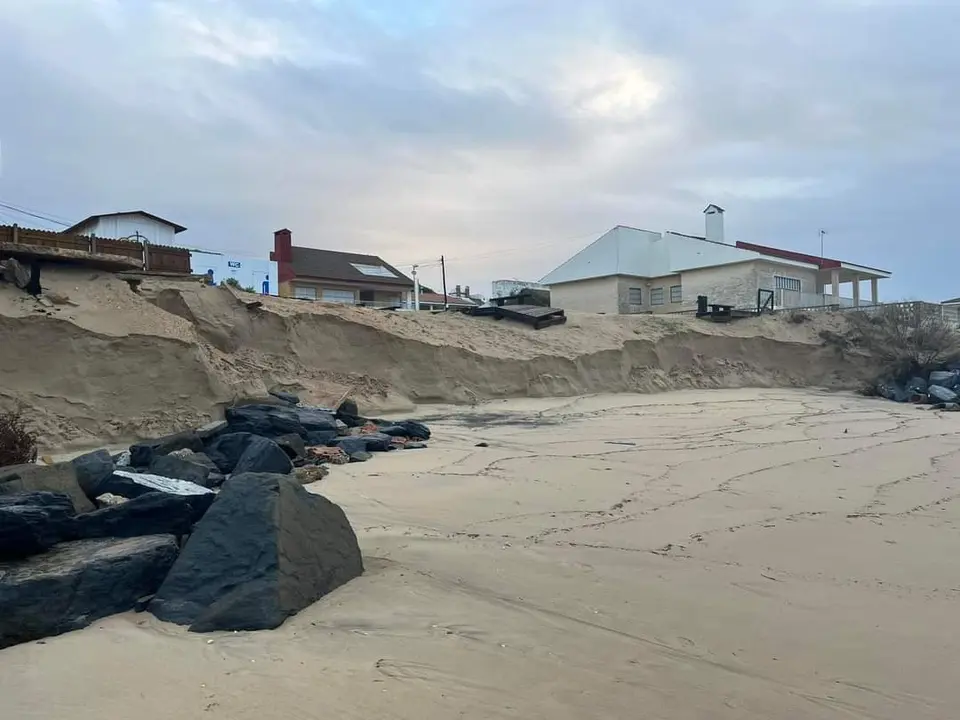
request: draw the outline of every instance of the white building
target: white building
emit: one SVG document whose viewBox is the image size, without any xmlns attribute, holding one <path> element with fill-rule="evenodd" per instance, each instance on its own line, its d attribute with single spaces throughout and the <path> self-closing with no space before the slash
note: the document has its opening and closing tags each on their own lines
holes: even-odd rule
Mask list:
<svg viewBox="0 0 960 720">
<path fill-rule="evenodd" d="M 234 278 L 241 289 L 251 289 L 258 294 L 279 295 L 278 262 L 256 258 L 252 258 L 198 250 L 191 250 L 191 266 L 194 274 L 201 275 L 210 273 L 214 284 L 218 284 L 230 278 Z"/>
<path fill-rule="evenodd" d="M 860 282 L 870 280 L 870 304 L 878 303 L 878 280 L 891 277 L 889 272 L 857 264 L 741 242 L 725 243 L 722 207 L 711 205 L 704 209 L 706 236 L 696 236 L 670 231 L 660 233 L 623 226 L 615 227 L 545 276 L 540 282 L 550 288 L 552 306 L 574 311 L 616 314 L 681 311 L 696 308 L 698 295 L 706 296 L 709 302 L 745 308 L 756 307 L 759 290 L 773 290 L 776 307 L 836 306 L 860 306 Z M 850 283 L 851 297 L 841 297 L 840 285 Z"/>
<path fill-rule="evenodd" d="M 517 280 L 495 280 L 492 284 L 492 298 L 509 297 L 516 295 L 523 289 L 536 289 L 545 290 L 549 289 L 544 285 L 534 282 L 529 282 Z"/>
<path fill-rule="evenodd" d="M 93 215 L 66 229 L 65 233 L 84 235 L 92 235 L 103 238 L 133 240 L 155 245 L 176 246 L 175 236 L 187 229 L 183 226 L 147 212 L 140 210 L 134 211 Z"/>
</svg>

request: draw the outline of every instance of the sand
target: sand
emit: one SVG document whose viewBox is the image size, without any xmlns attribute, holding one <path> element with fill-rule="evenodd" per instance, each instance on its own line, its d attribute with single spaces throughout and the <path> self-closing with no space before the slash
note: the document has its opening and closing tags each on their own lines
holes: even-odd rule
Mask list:
<svg viewBox="0 0 960 720">
<path fill-rule="evenodd" d="M 551 718 L 792 718 L 935 719 L 960 717 L 960 696 L 955 667 L 960 645 L 958 558 L 960 554 L 957 416 L 844 395 L 792 390 L 728 390 L 491 402 L 469 409 L 424 409 L 437 434 L 429 449 L 378 456 L 370 463 L 337 468 L 315 489 L 344 506 L 360 538 L 368 572 L 271 632 L 199 636 L 134 613 L 107 619 L 84 631 L 0 651 L 0 717 L 22 720 L 344 718 Z"/>
<path fill-rule="evenodd" d="M 262 395 L 271 387 L 296 392 L 309 404 L 330 405 L 349 393 L 368 414 L 401 413 L 423 403 L 474 404 L 498 398 L 563 397 L 612 392 L 657 392 L 675 389 L 761 387 L 855 387 L 867 371 L 868 361 L 854 350 L 823 339 L 842 329 L 843 317 L 823 314 L 797 324 L 780 315 L 719 326 L 687 316 L 608 316 L 572 314 L 567 324 L 538 331 L 515 322 L 445 314 L 391 312 L 257 296 L 152 277 L 135 293 L 125 281 L 107 272 L 48 268 L 41 277 L 45 290 L 60 303 L 46 308 L 12 286 L 0 283 L 0 408 L 20 402 L 28 407 L 44 453 L 51 454 L 103 444 L 117 444 L 176 431 L 221 417 L 223 407 L 238 398 Z M 243 302 L 262 301 L 262 307 L 250 310 Z"/>
</svg>

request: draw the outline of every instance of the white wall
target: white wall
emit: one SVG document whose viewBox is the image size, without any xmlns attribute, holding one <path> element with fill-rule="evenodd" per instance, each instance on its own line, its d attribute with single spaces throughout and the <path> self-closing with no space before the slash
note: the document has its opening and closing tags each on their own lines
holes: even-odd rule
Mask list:
<svg viewBox="0 0 960 720">
<path fill-rule="evenodd" d="M 264 280 L 269 282 L 269 295 L 277 295 L 279 286 L 276 262 L 257 258 L 251 258 L 198 251 L 191 251 L 191 267 L 194 274 L 201 275 L 212 269 L 214 273 L 214 282 L 218 284 L 230 277 L 235 277 L 242 288 L 251 287 L 258 293 L 262 293 Z"/>
<path fill-rule="evenodd" d="M 497 280 L 492 283 L 492 297 L 496 298 L 501 297 L 509 297 L 515 295 L 525 288 L 536 289 L 548 289 L 547 286 L 532 282 L 527 282 L 516 280 Z"/>
<path fill-rule="evenodd" d="M 741 263 L 721 265 L 714 267 L 683 271 L 682 276 L 684 308 L 696 307 L 697 295 L 706 295 L 711 303 L 730 304 L 739 307 L 756 307 L 758 289 L 776 290 L 775 275 L 799 279 L 801 283 L 802 293 L 815 293 L 816 269 L 808 268 L 762 260 L 756 260 Z"/>
<path fill-rule="evenodd" d="M 618 314 L 619 309 L 618 302 L 618 290 L 619 280 L 617 276 L 603 277 L 567 283 L 550 285 L 551 303 L 553 307 L 575 312 Z"/>
<path fill-rule="evenodd" d="M 145 238 L 147 243 L 157 245 L 176 246 L 174 227 L 138 214 L 132 213 L 98 218 L 89 224 L 78 229 L 79 234 L 94 235 L 104 238 L 119 239 L 136 239 L 138 231 L 141 239 Z"/>
</svg>

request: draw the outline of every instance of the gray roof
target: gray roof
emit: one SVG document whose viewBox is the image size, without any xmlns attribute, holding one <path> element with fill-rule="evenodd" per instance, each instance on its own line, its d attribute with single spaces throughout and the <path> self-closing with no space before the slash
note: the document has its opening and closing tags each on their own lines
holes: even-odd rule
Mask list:
<svg viewBox="0 0 960 720">
<path fill-rule="evenodd" d="M 102 218 L 126 215 L 142 215 L 173 228 L 175 234 L 185 231 L 187 228 L 179 224 L 142 210 L 130 210 L 132 211 L 117 212 L 93 215 L 90 216 L 61 232 L 67 234 L 76 233 L 78 229 L 92 221 Z"/>
<path fill-rule="evenodd" d="M 373 283 L 383 285 L 393 285 L 412 288 L 415 284 L 412 280 L 377 256 L 292 246 L 292 268 L 296 276 L 356 283 Z M 357 269 L 354 265 L 381 267 L 392 273 L 394 277 L 366 274 Z"/>
</svg>

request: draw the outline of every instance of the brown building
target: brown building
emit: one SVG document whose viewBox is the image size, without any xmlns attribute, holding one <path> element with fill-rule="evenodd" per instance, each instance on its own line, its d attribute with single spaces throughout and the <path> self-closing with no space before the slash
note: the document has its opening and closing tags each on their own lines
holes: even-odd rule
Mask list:
<svg viewBox="0 0 960 720">
<path fill-rule="evenodd" d="M 269 258 L 278 264 L 279 296 L 341 303 L 380 306 L 411 305 L 414 285 L 412 280 L 377 256 L 293 246 L 291 230 L 283 229 L 275 232 L 275 247 Z"/>
</svg>

